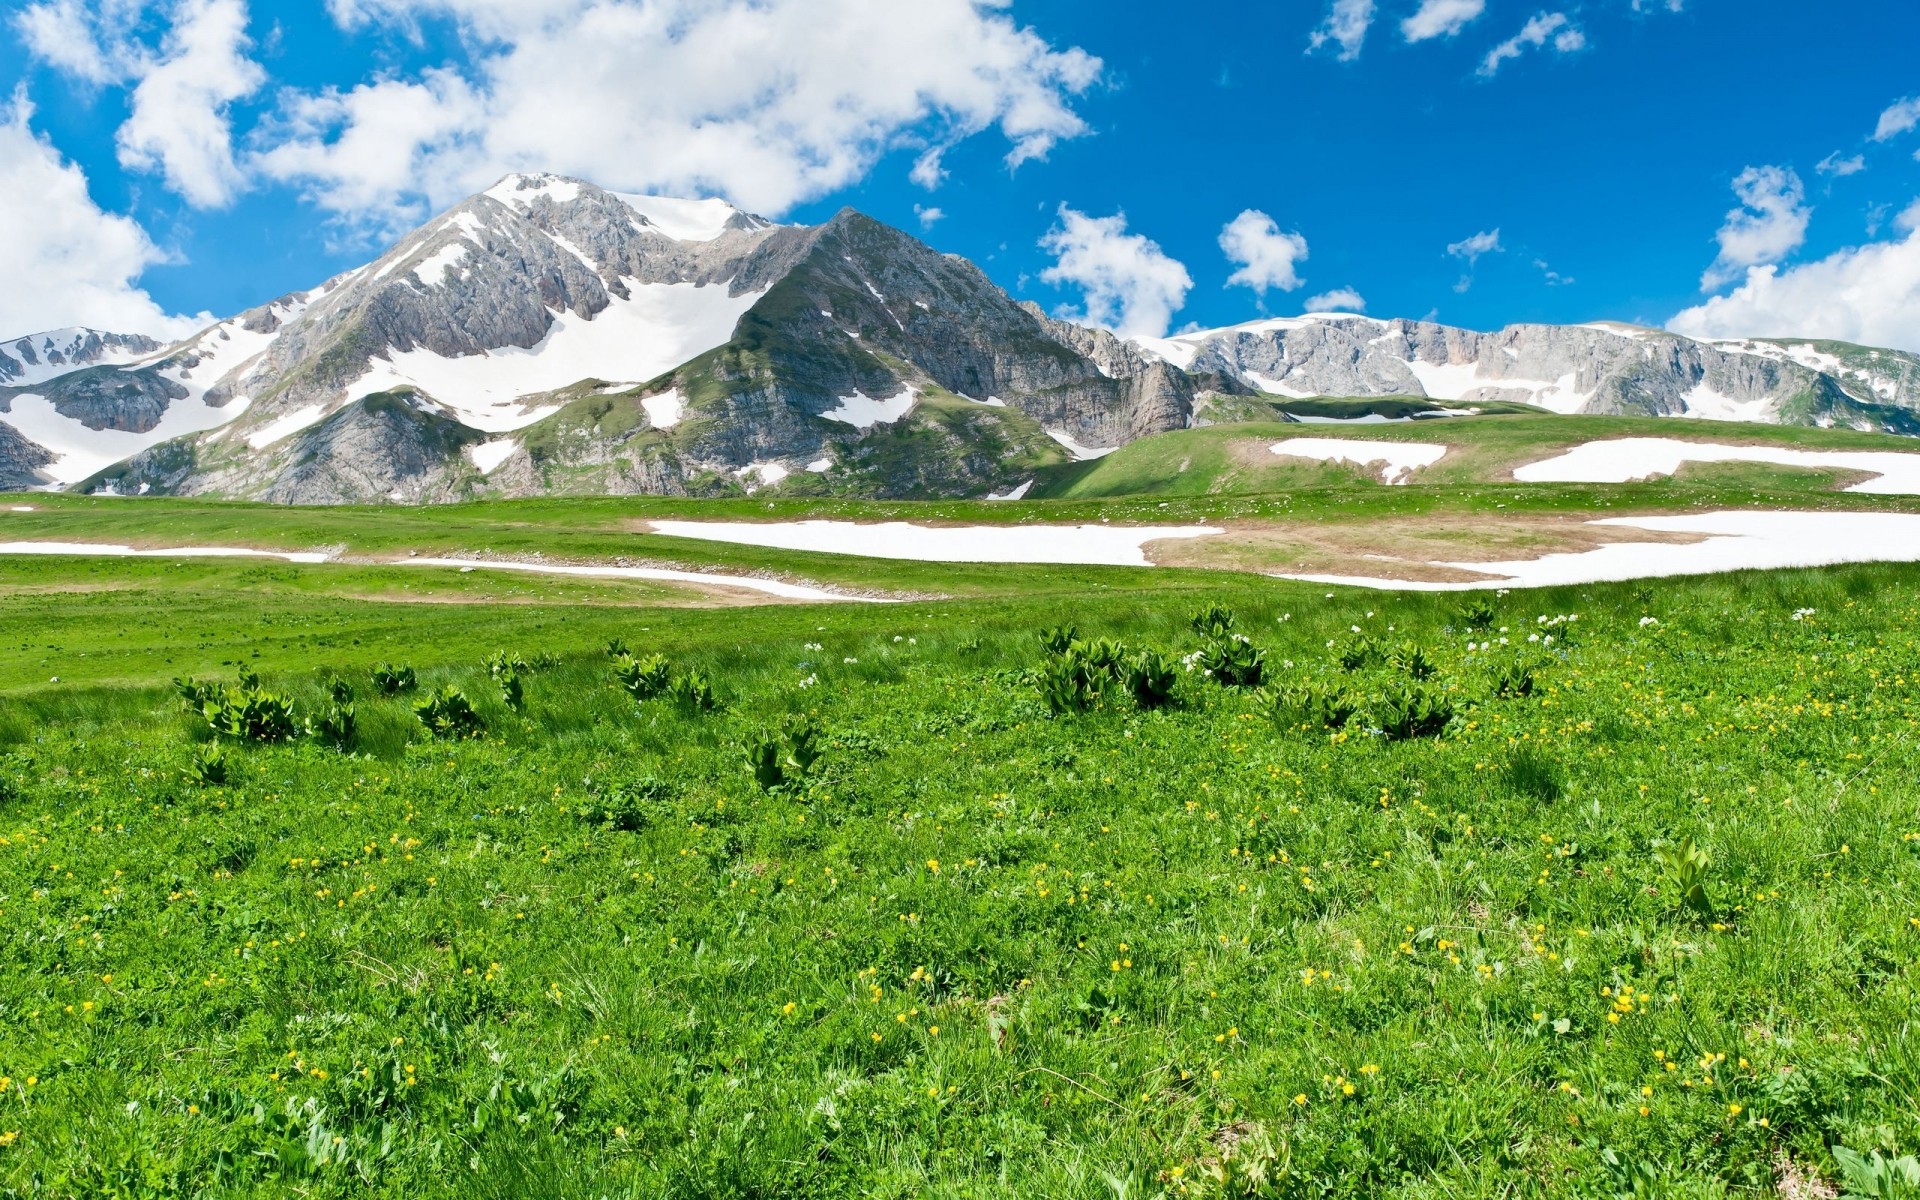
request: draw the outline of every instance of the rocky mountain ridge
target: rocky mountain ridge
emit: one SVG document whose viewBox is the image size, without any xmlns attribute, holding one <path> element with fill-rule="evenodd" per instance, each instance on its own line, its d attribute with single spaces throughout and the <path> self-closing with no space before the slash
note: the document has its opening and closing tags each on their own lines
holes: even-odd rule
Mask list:
<svg viewBox="0 0 1920 1200">
<path fill-rule="evenodd" d="M 1513 401 L 1563 411 L 1826 423 L 1920 433 L 1920 357 L 1829 342 L 1704 343 L 1641 327 L 1522 325 L 1487 334 L 1427 323 L 1322 313 L 1130 343 L 1013 300 L 974 265 L 849 209 L 814 227 L 778 225 L 722 203 L 624 195 L 553 175 L 516 175 L 444 212 L 364 266 L 229 319 L 173 345 L 87 330 L 64 330 L 0 344 L 0 488 L 57 487 L 125 494 L 206 494 L 294 503 L 418 502 L 538 494 L 725 494 L 771 487 L 806 493 L 885 496 L 1006 494 L 1045 467 L 1099 454 L 1143 436 L 1249 412 L 1285 419 L 1284 402 L 1306 396 L 1425 396 L 1467 403 Z"/>
</svg>

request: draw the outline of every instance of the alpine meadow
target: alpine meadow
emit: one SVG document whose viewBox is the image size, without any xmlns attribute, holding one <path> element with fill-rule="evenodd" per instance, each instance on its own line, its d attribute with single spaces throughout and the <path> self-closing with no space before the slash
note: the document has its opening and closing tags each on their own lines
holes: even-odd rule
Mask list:
<svg viewBox="0 0 1920 1200">
<path fill-rule="evenodd" d="M 10 252 L 0 332 L 0 1200 L 1912 1200 L 1920 1196 L 1920 107 L 1911 60 L 1920 14 L 1859 0 L 1811 20 L 1787 0 L 1337 0 L 1080 5 L 1038 0 L 0 0 L 0 233 Z"/>
</svg>

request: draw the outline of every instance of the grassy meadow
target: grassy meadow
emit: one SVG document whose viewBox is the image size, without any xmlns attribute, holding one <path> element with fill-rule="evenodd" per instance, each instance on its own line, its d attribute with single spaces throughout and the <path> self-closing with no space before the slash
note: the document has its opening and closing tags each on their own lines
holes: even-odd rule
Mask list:
<svg viewBox="0 0 1920 1200">
<path fill-rule="evenodd" d="M 916 566 L 704 546 L 705 560 L 941 596 L 893 605 L 690 607 L 674 588 L 357 565 L 9 558 L 0 588 L 0 1195 L 27 1197 L 1657 1197 L 1898 1195 L 1920 1139 L 1920 780 L 1920 570 L 1862 567 L 1466 597 L 1359 593 L 1207 571 Z M 633 508 L 599 504 L 320 514 L 53 498 L 16 537 L 110 537 L 432 549 L 525 546 L 564 524 L 571 553 L 605 553 Z M 278 742 L 218 735 L 170 681 L 216 681 Z M 452 686 L 472 716 L 435 737 L 414 709 Z M 680 697 L 620 685 L 658 653 Z M 386 696 L 373 675 L 386 662 L 415 667 L 414 687 Z"/>
</svg>

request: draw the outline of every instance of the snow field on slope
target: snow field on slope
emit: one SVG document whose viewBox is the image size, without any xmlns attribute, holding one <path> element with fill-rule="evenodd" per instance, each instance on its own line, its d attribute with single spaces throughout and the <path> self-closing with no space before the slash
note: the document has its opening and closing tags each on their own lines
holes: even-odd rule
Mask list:
<svg viewBox="0 0 1920 1200">
<path fill-rule="evenodd" d="M 1272 444 L 1270 451 L 1277 456 L 1347 463 L 1363 467 L 1382 463 L 1381 482 L 1391 485 L 1406 485 L 1414 471 L 1433 465 L 1444 457 L 1450 447 L 1437 444 L 1326 438 L 1295 438 Z"/>
<path fill-rule="evenodd" d="M 613 303 L 589 320 L 569 311 L 558 313 L 546 336 L 532 348 L 507 347 L 480 354 L 447 358 L 422 348 L 372 360 L 368 372 L 348 387 L 347 402 L 404 386 L 415 386 L 433 397 L 463 423 L 485 432 L 512 432 L 553 413 L 557 407 L 527 408 L 521 397 L 556 390 L 588 378 L 649 380 L 729 340 L 740 317 L 765 293 L 731 296 L 721 285 L 655 284 L 631 286 L 632 299 Z"/>
<path fill-rule="evenodd" d="M 1760 569 L 1806 568 L 1878 562 L 1920 562 L 1920 514 L 1729 511 L 1694 515 L 1607 518 L 1590 524 L 1659 532 L 1703 535 L 1696 543 L 1620 542 L 1581 551 L 1547 555 L 1533 560 L 1435 564 L 1495 577 L 1459 583 L 1411 582 L 1360 576 L 1308 574 L 1282 576 L 1314 582 L 1397 590 L 1446 591 L 1564 586 Z"/>
<path fill-rule="evenodd" d="M 1223 530 L 1204 526 L 1132 527 L 1110 525 L 933 527 L 897 522 L 875 524 L 825 520 L 793 522 L 718 522 L 665 520 L 649 522 L 655 534 L 763 547 L 914 561 L 970 563 L 1150 566 L 1143 547 L 1152 541 L 1217 536 Z"/>
<path fill-rule="evenodd" d="M 211 430 L 229 422 L 246 409 L 246 402 L 238 399 L 222 409 L 209 406 L 196 396 L 171 402 L 156 427 L 144 433 L 89 428 L 79 420 L 59 413 L 47 399 L 34 393 L 12 397 L 9 412 L 0 413 L 0 419 L 18 432 L 57 456 L 44 470 L 56 484 L 74 484 L 109 466 L 170 438 Z"/>
<path fill-rule="evenodd" d="M 1703 443 L 1661 438 L 1625 438 L 1585 443 L 1554 457 L 1514 469 L 1514 479 L 1529 483 L 1587 483 L 1616 484 L 1675 474 L 1683 463 L 1747 462 L 1798 467 L 1871 472 L 1876 476 L 1846 489 L 1853 492 L 1920 495 L 1920 453 L 1897 452 L 1811 451 L 1777 447 Z"/>
</svg>

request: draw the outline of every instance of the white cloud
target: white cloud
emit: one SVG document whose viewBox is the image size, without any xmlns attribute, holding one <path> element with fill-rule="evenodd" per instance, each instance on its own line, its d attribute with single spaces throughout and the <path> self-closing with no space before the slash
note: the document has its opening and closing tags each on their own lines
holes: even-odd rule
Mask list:
<svg viewBox="0 0 1920 1200">
<path fill-rule="evenodd" d="M 1865 170 L 1866 165 L 1863 155 L 1856 154 L 1848 158 L 1841 158 L 1841 151 L 1834 151 L 1816 165 L 1816 170 L 1823 174 L 1839 177 L 1847 177 Z"/>
<path fill-rule="evenodd" d="M 1486 0 L 1422 0 L 1419 9 L 1401 22 L 1403 37 L 1410 44 L 1438 37 L 1451 37 L 1484 12 Z"/>
<path fill-rule="evenodd" d="M 1663 11 L 1677 13 L 1684 11 L 1685 0 L 1632 0 L 1632 11 L 1636 13 Z"/>
<path fill-rule="evenodd" d="M 144 0 L 96 0 L 91 4 L 76 0 L 44 0 L 21 9 L 11 22 L 28 52 L 48 65 L 96 87 L 125 80 L 138 65 L 131 54 L 133 47 L 123 39 L 125 31 L 135 23 Z"/>
<path fill-rule="evenodd" d="M 1876 142 L 1887 141 L 1920 125 L 1920 97 L 1907 97 L 1895 103 L 1883 111 L 1879 117 L 1873 137 Z"/>
<path fill-rule="evenodd" d="M 931 188 L 942 179 L 941 153 L 958 141 L 993 128 L 1008 142 L 1007 167 L 1043 157 L 1059 142 L 1089 132 L 1070 102 L 1098 81 L 1102 63 L 1078 48 L 1058 50 L 989 3 L 966 0 L 496 0 L 331 0 L 329 9 L 344 27 L 409 30 L 424 17 L 449 18 L 462 33 L 471 64 L 290 99 L 282 126 L 265 134 L 260 167 L 275 178 L 302 184 L 321 205 L 358 218 L 371 210 L 392 225 L 481 189 L 508 170 L 539 169 L 578 175 L 617 189 L 723 195 L 744 207 L 773 214 L 860 180 L 892 149 L 924 146 L 911 178 Z"/>
<path fill-rule="evenodd" d="M 1141 235 L 1128 233 L 1125 213 L 1096 219 L 1062 204 L 1058 210 L 1060 223 L 1039 242 L 1057 262 L 1041 273 L 1040 279 L 1054 285 L 1072 285 L 1083 289 L 1084 309 L 1063 311 L 1063 317 L 1106 327 L 1123 337 L 1163 337 L 1193 284 L 1184 265 L 1166 255 L 1156 243 Z"/>
<path fill-rule="evenodd" d="M 1565 12 L 1539 13 L 1528 20 L 1519 33 L 1494 47 L 1484 58 L 1478 73 L 1485 77 L 1495 76 L 1504 61 L 1518 58 L 1529 48 L 1540 48 L 1550 41 L 1558 53 L 1571 53 L 1586 47 L 1585 33 L 1573 25 Z"/>
<path fill-rule="evenodd" d="M 1749 268 L 1743 284 L 1730 293 L 1679 313 L 1669 323 L 1670 330 L 1694 337 L 1814 336 L 1920 352 L 1920 202 L 1913 204 L 1895 222 L 1903 238 L 1844 249 L 1824 259 L 1786 269 L 1770 264 Z"/>
<path fill-rule="evenodd" d="M 1270 287 L 1292 292 L 1303 284 L 1295 268 L 1298 262 L 1308 257 L 1308 244 L 1302 234 L 1282 232 L 1275 221 L 1264 212 L 1250 209 L 1244 211 L 1222 229 L 1218 242 L 1224 254 L 1239 267 L 1228 279 L 1228 286 L 1247 286 L 1263 296 Z"/>
<path fill-rule="evenodd" d="M 1323 312 L 1342 311 L 1365 312 L 1366 302 L 1362 295 L 1350 287 L 1343 287 L 1309 297 L 1305 302 L 1305 312 Z"/>
<path fill-rule="evenodd" d="M 1451 256 L 1464 259 L 1471 265 L 1477 263 L 1478 259 L 1486 254 L 1503 252 L 1504 248 L 1501 244 L 1501 231 L 1497 228 L 1490 231 L 1483 231 L 1459 242 L 1448 244 L 1447 253 Z"/>
<path fill-rule="evenodd" d="M 1548 261 L 1541 259 L 1534 259 L 1534 267 L 1541 271 L 1544 279 L 1548 286 L 1567 286 L 1577 282 L 1573 277 L 1564 275 L 1553 269 Z"/>
<path fill-rule="evenodd" d="M 168 314 L 135 282 L 147 267 L 168 259 L 137 223 L 127 217 L 102 211 L 89 195 L 85 174 L 30 128 L 32 107 L 20 90 L 8 106 L 0 107 L 0 243 L 7 247 L 9 277 L 28 285 L 0 289 L 0 334 L 8 337 L 71 325 L 168 337 L 181 336 L 210 321 L 211 317 L 187 318 Z"/>
<path fill-rule="evenodd" d="M 230 202 L 246 183 L 234 157 L 228 105 L 257 91 L 266 76 L 248 56 L 247 11 L 243 0 L 180 0 L 159 56 L 138 66 L 139 81 L 132 90 L 130 115 L 118 131 L 119 161 L 130 169 L 162 172 L 170 188 L 198 207 L 220 207 Z"/>
<path fill-rule="evenodd" d="M 1367 33 L 1375 17 L 1376 9 L 1375 0 L 1334 0 L 1325 20 L 1309 37 L 1309 52 L 1317 51 L 1331 42 L 1340 47 L 1336 57 L 1343 62 L 1354 61 L 1360 56 Z"/>
<path fill-rule="evenodd" d="M 939 207 L 925 207 L 915 204 L 913 210 L 920 223 L 923 230 L 931 230 L 937 223 L 945 218 L 947 214 Z"/>
<path fill-rule="evenodd" d="M 1803 244 L 1812 210 L 1804 205 L 1804 185 L 1796 173 L 1787 167 L 1747 167 L 1734 181 L 1733 187 L 1743 206 L 1730 211 L 1717 236 L 1719 254 L 1702 277 L 1702 291 L 1712 291 L 1740 278 L 1751 267 L 1779 262 Z"/>
</svg>

